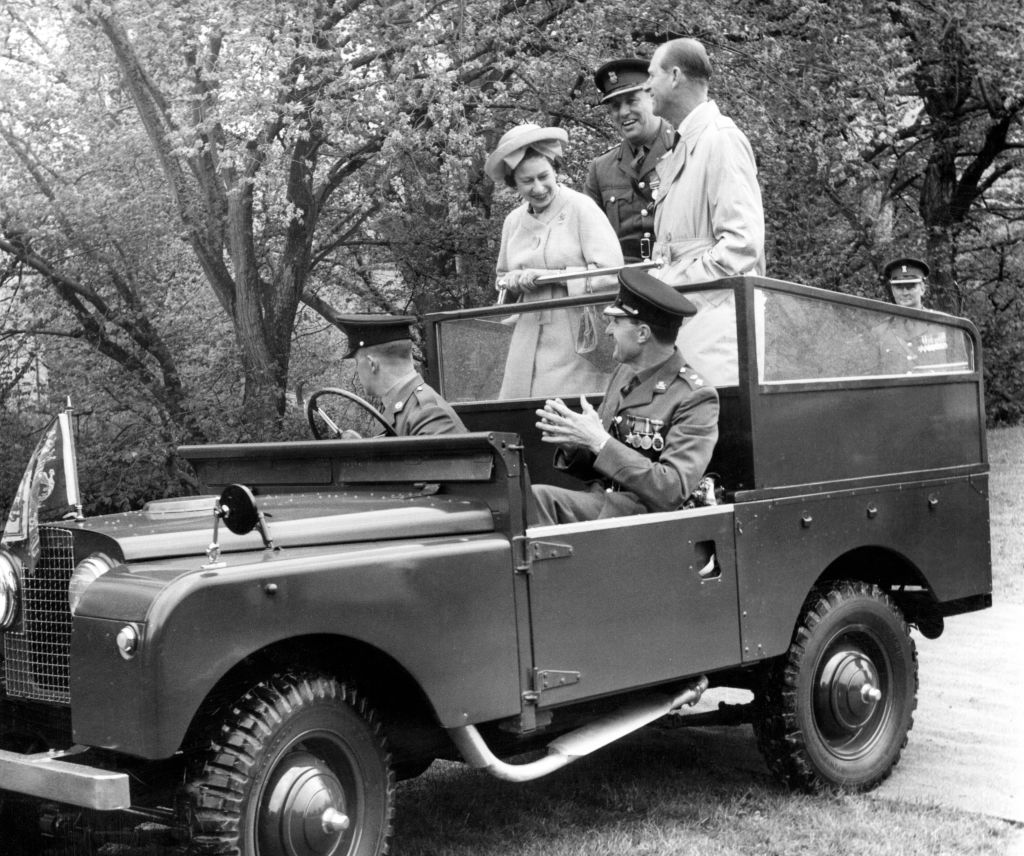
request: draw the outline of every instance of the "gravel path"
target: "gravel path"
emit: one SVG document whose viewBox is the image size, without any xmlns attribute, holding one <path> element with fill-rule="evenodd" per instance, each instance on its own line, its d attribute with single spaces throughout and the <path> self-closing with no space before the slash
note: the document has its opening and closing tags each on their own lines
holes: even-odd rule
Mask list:
<svg viewBox="0 0 1024 856">
<path fill-rule="evenodd" d="M 919 702 L 909 744 L 891 777 L 872 794 L 877 798 L 927 802 L 1024 823 L 1024 618 L 1024 605 L 998 604 L 993 608 L 948 619 L 944 634 L 935 641 L 915 635 L 919 654 L 920 679 Z"/>
</svg>

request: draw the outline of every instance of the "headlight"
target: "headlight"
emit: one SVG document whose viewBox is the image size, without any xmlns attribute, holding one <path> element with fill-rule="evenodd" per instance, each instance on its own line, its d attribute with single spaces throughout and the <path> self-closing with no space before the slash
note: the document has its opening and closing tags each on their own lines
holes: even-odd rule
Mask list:
<svg viewBox="0 0 1024 856">
<path fill-rule="evenodd" d="M 68 590 L 68 600 L 71 614 L 74 615 L 81 599 L 89 585 L 116 565 L 115 561 L 103 553 L 95 553 L 87 557 L 77 564 L 71 577 Z"/>
<path fill-rule="evenodd" d="M 22 565 L 17 556 L 5 549 L 0 548 L 0 631 L 9 629 L 14 623 L 18 611 L 20 596 L 20 578 Z"/>
</svg>

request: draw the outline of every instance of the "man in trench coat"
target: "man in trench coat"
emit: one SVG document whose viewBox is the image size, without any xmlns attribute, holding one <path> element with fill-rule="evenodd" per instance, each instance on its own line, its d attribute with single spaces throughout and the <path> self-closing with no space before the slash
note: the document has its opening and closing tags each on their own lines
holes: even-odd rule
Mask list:
<svg viewBox="0 0 1024 856">
<path fill-rule="evenodd" d="M 703 45 L 692 39 L 677 39 L 659 46 L 651 59 L 646 87 L 651 94 L 654 112 L 678 129 L 675 147 L 657 163 L 659 181 L 655 217 L 655 259 L 663 259 L 666 265 L 654 274 L 670 285 L 706 281 L 734 275 L 765 273 L 764 216 L 754 157 L 749 141 L 732 120 L 722 115 L 707 93 L 712 68 Z"/>
</svg>

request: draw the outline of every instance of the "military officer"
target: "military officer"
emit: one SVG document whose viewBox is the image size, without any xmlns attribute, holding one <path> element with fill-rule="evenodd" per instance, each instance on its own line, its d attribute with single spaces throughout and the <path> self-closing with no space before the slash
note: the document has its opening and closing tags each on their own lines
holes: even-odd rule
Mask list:
<svg viewBox="0 0 1024 856">
<path fill-rule="evenodd" d="M 879 347 L 880 371 L 900 374 L 942 371 L 963 367 L 966 363 L 966 357 L 956 338 L 948 335 L 948 328 L 920 319 L 893 315 L 872 330 Z M 909 257 L 892 259 L 883 267 L 883 280 L 893 303 L 899 306 L 924 310 L 923 299 L 927 292 L 928 265 L 920 259 Z"/>
<path fill-rule="evenodd" d="M 355 358 L 358 378 L 367 394 L 382 399 L 382 415 L 399 436 L 459 433 L 467 432 L 466 427 L 451 407 L 417 372 L 413 363 L 410 325 L 416 322 L 416 317 L 375 314 L 341 315 L 336 321 L 348 337 L 348 351 L 344 358 Z M 344 437 L 360 436 L 355 432 L 346 431 Z"/>
<path fill-rule="evenodd" d="M 591 162 L 584 190 L 604 211 L 619 238 L 624 260 L 629 263 L 650 259 L 654 236 L 654 192 L 658 182 L 655 167 L 660 157 L 672 147 L 674 130 L 669 123 L 653 115 L 650 95 L 643 88 L 647 78 L 647 61 L 635 58 L 622 58 L 603 63 L 594 74 L 594 80 L 614 126 L 623 139 Z"/>
<path fill-rule="evenodd" d="M 718 392 L 684 362 L 674 343 L 683 320 L 697 312 L 689 300 L 644 271 L 630 269 L 619 272 L 619 291 L 615 302 L 603 311 L 608 318 L 607 334 L 615 340 L 614 356 L 620 364 L 613 374 L 598 411 L 581 396 L 581 414 L 569 409 L 561 399 L 549 399 L 537 413 L 543 442 L 556 444 L 555 466 L 589 483 L 585 491 L 540 484 L 533 486 L 532 522 L 540 525 L 679 509 L 697 486 L 707 466 L 718 437 Z"/>
<path fill-rule="evenodd" d="M 927 277 L 930 271 L 928 266 L 924 261 L 906 256 L 889 261 L 883 268 L 883 275 L 890 298 L 894 304 L 919 309 L 923 309 L 923 298 L 927 291 Z"/>
</svg>

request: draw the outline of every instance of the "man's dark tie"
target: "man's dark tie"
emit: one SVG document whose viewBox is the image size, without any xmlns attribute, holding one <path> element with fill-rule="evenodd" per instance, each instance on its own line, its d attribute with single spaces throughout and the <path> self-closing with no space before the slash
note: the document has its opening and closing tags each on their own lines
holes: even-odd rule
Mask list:
<svg viewBox="0 0 1024 856">
<path fill-rule="evenodd" d="M 621 388 L 620 391 L 621 398 L 626 398 L 640 383 L 639 378 L 635 373 Z"/>
<path fill-rule="evenodd" d="M 634 171 L 638 171 L 642 165 L 647 155 L 648 151 L 647 146 L 641 146 L 637 151 L 631 163 L 631 167 Z"/>
<path fill-rule="evenodd" d="M 673 139 L 672 145 L 670 149 L 673 152 L 681 138 L 681 136 L 677 130 L 674 134 Z"/>
</svg>

